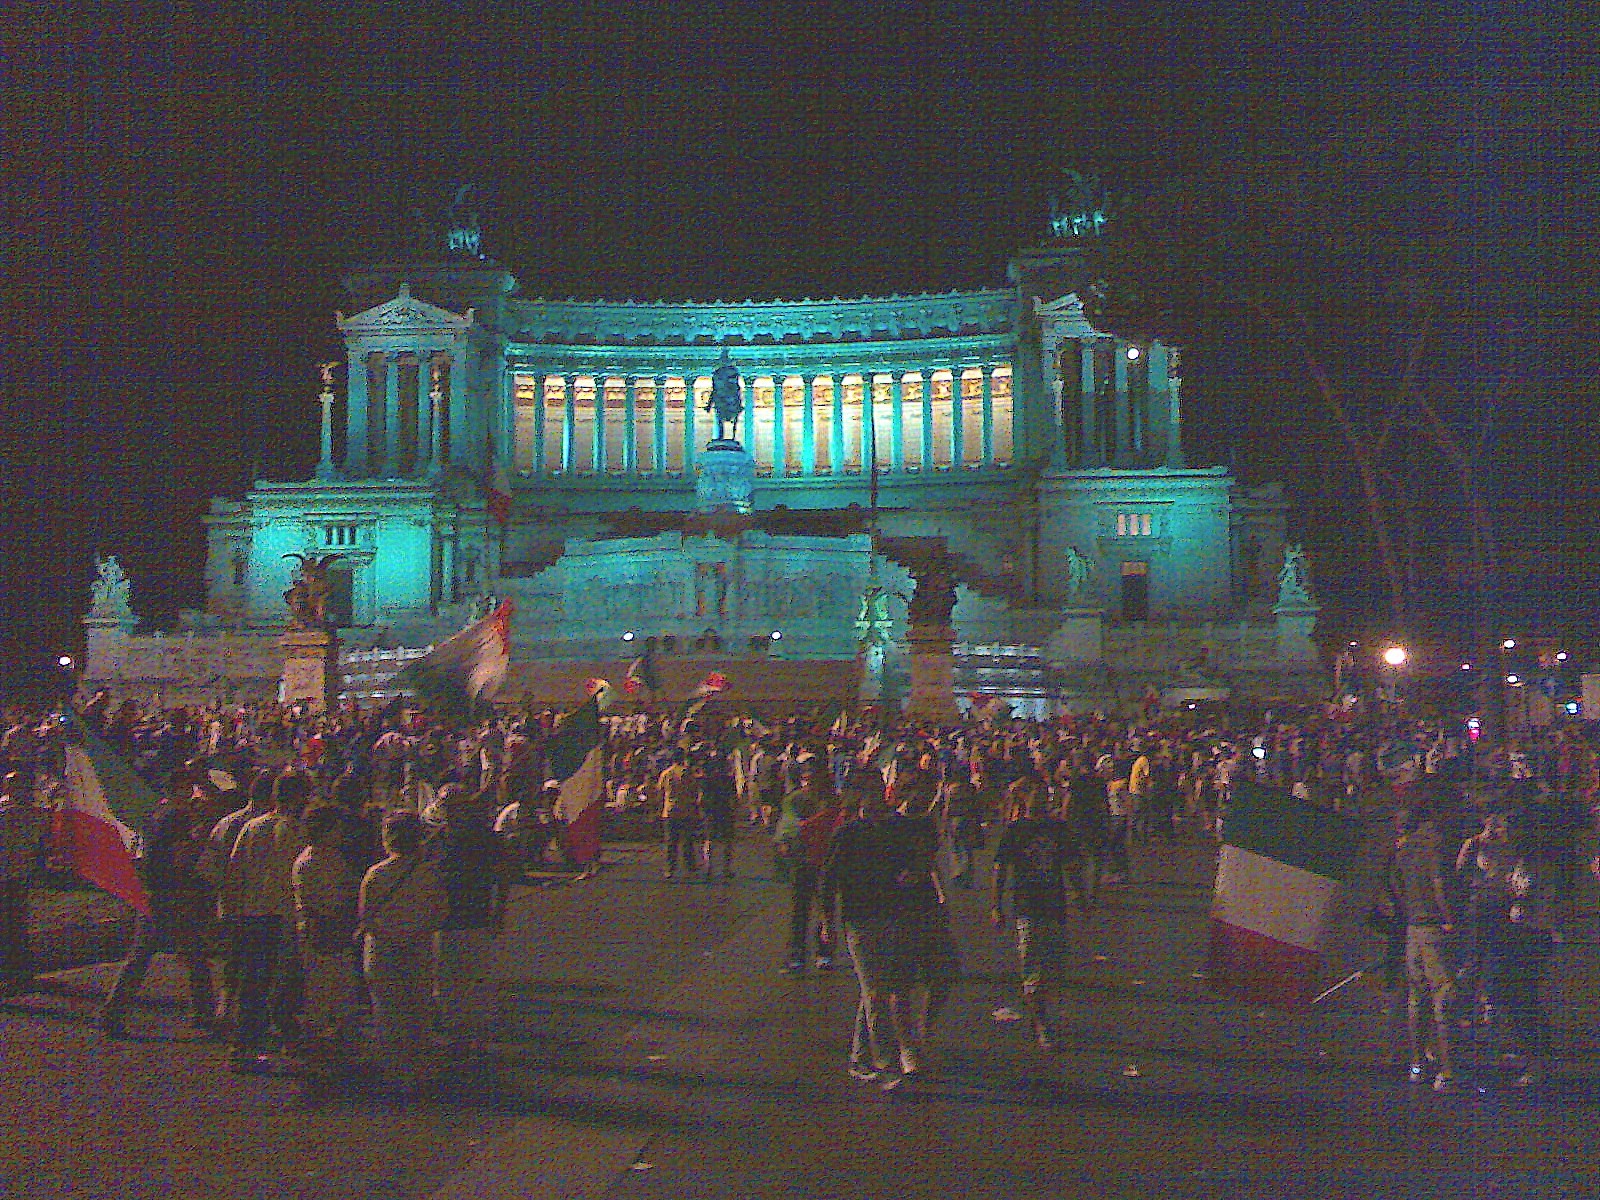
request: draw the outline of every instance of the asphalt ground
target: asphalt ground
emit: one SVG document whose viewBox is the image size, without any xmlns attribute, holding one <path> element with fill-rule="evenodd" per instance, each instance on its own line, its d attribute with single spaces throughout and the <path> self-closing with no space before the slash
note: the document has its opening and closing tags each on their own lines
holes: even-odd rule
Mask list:
<svg viewBox="0 0 1600 1200">
<path fill-rule="evenodd" d="M 988 926 L 986 891 L 952 890 L 951 914 L 964 971 L 922 1075 L 887 1094 L 844 1073 L 856 989 L 848 971 L 783 975 L 788 889 L 769 880 L 764 844 L 754 835 L 740 842 L 737 879 L 725 884 L 662 880 L 655 847 L 611 845 L 597 877 L 518 890 L 500 950 L 501 1032 L 493 1070 L 454 1072 L 439 1090 L 410 1103 L 362 1085 L 229 1075 L 224 1048 L 183 1031 L 174 963 L 164 958 L 125 1040 L 105 1041 L 90 1022 L 113 968 L 105 964 L 52 975 L 45 992 L 0 1003 L 0 1110 L 11 1133 L 0 1142 L 0 1195 L 11 1197 L 672 1197 L 852 1196 L 1465 1197 L 1600 1197 L 1600 1045 L 1595 1036 L 1600 979 L 1594 896 L 1587 881 L 1550 985 L 1561 1061 L 1545 1086 L 1524 1094 L 1487 1040 L 1458 1046 L 1459 1090 L 1446 1096 L 1409 1084 L 1390 1056 L 1377 990 L 1361 979 L 1305 1015 L 1280 1015 L 1209 996 L 1200 972 L 1214 853 L 1201 843 L 1154 847 L 1138 857 L 1133 885 L 1110 891 L 1107 907 L 1075 928 L 1064 1045 L 1054 1056 L 1036 1050 L 1024 1022 L 996 1018 L 1021 1007 L 1009 936 Z M 1354 918 L 1368 900 L 1361 884 L 1351 890 L 1326 973 L 1331 984 L 1377 950 Z"/>
</svg>

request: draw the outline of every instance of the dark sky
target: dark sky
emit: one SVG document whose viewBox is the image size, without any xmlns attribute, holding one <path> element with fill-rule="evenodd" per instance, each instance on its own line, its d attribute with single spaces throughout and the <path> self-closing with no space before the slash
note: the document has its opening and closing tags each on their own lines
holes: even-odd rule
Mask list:
<svg viewBox="0 0 1600 1200">
<path fill-rule="evenodd" d="M 1487 451 L 1508 558 L 1501 600 L 1517 621 L 1546 601 L 1546 620 L 1594 616 L 1595 263 L 1599 145 L 1591 43 L 1557 4 L 679 5 L 267 6 L 282 17 L 200 22 L 182 5 L 44 10 L 7 30 L 0 400 L 5 407 L 3 638 L 11 659 L 75 644 L 94 552 L 118 552 L 134 579 L 136 609 L 160 621 L 201 600 L 199 515 L 209 496 L 240 494 L 249 476 L 306 477 L 317 454 L 312 362 L 332 351 L 339 268 L 407 246 L 412 208 L 439 209 L 450 183 L 471 179 L 485 191 L 486 249 L 517 271 L 525 294 L 705 298 L 852 294 L 1001 285 L 1008 255 L 1041 235 L 1048 199 L 1069 166 L 1097 170 L 1128 198 L 1157 200 L 1179 179 L 1211 180 L 1235 237 L 1224 247 L 1196 232 L 1192 259 L 1224 280 L 1267 258 L 1317 280 L 1318 337 L 1374 412 L 1407 327 L 1409 291 L 1434 297 L 1439 316 L 1424 375 L 1462 429 L 1491 407 L 1496 437 Z M 1191 458 L 1231 462 L 1245 480 L 1284 479 L 1334 608 L 1354 625 L 1377 606 L 1346 466 L 1323 438 L 1303 371 L 1224 299 L 1201 318 L 1189 361 Z M 1444 486 L 1422 516 L 1443 545 L 1460 519 Z"/>
</svg>

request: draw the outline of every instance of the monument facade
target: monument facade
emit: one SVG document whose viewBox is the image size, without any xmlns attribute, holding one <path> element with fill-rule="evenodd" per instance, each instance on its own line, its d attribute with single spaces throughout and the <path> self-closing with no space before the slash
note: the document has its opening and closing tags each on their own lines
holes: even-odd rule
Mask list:
<svg viewBox="0 0 1600 1200">
<path fill-rule="evenodd" d="M 936 560 L 949 580 L 947 671 L 955 697 L 1003 689 L 1022 713 L 1108 701 L 1163 677 L 1162 645 L 1216 640 L 1213 658 L 1281 693 L 1285 669 L 1307 676 L 1304 612 L 1296 614 L 1292 667 L 1235 630 L 1251 627 L 1271 636 L 1288 509 L 1277 488 L 1243 489 L 1223 468 L 1188 466 L 1181 447 L 1181 361 L 1175 348 L 1096 330 L 1078 299 L 1093 278 L 1092 239 L 1103 223 L 1056 212 L 1051 239 L 1017 254 L 1003 288 L 906 296 L 673 303 L 530 298 L 510 269 L 484 256 L 475 225 L 435 259 L 371 264 L 344 276 L 350 314 L 335 317 L 347 351 L 338 372 L 324 372 L 320 465 L 311 481 L 259 482 L 244 497 L 213 501 L 207 522 L 207 606 L 196 627 L 232 637 L 282 630 L 294 556 L 328 557 L 326 616 L 352 653 L 423 647 L 454 631 L 483 596 L 516 598 L 511 689 L 553 664 L 612 661 L 645 636 L 679 647 L 719 645 L 736 680 L 741 663 L 858 661 L 863 594 L 874 591 L 871 653 L 886 696 L 911 693 L 913 641 L 934 650 L 909 610 L 922 564 Z M 1139 666 L 1120 679 L 1110 646 L 1131 644 Z"/>
</svg>

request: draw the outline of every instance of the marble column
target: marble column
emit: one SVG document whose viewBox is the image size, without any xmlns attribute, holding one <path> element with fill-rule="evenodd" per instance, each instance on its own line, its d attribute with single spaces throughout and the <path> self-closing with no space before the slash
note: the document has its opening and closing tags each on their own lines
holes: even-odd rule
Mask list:
<svg viewBox="0 0 1600 1200">
<path fill-rule="evenodd" d="M 694 385 L 695 377 L 691 374 L 686 374 L 683 380 L 684 390 L 683 460 L 684 476 L 688 480 L 694 478 L 697 447 L 696 442 L 696 401 Z"/>
<path fill-rule="evenodd" d="M 1079 342 L 1081 381 L 1080 408 L 1081 429 L 1079 465 L 1088 466 L 1104 465 L 1104 443 L 1097 430 L 1097 412 L 1098 406 L 1095 363 L 1095 342 L 1091 339 L 1084 339 Z"/>
<path fill-rule="evenodd" d="M 652 391 L 655 422 L 652 428 L 654 460 L 653 475 L 665 478 L 668 472 L 666 455 L 667 441 L 665 378 L 657 376 L 652 376 Z"/>
<path fill-rule="evenodd" d="M 832 418 L 830 424 L 830 474 L 837 476 L 845 473 L 846 430 L 845 426 L 844 385 L 845 376 L 841 373 L 830 376 L 831 386 L 831 402 Z"/>
<path fill-rule="evenodd" d="M 368 450 L 369 365 L 366 354 L 352 350 L 347 353 L 347 421 L 346 474 L 352 478 L 363 478 L 367 473 L 369 455 Z"/>
<path fill-rule="evenodd" d="M 385 460 L 381 474 L 385 477 L 394 477 L 398 474 L 400 463 L 400 419 L 399 354 L 390 352 L 384 356 L 386 373 L 385 442 Z"/>
<path fill-rule="evenodd" d="M 507 366 L 502 369 L 500 390 L 498 432 L 495 458 L 497 463 L 504 466 L 508 474 L 515 472 L 516 412 L 515 406 L 516 390 L 516 373 L 513 367 Z M 490 463 L 488 469 L 492 476 L 496 463 Z"/>
<path fill-rule="evenodd" d="M 801 375 L 802 385 L 802 417 L 801 476 L 810 477 L 815 474 L 814 407 L 814 376 L 804 373 Z"/>
<path fill-rule="evenodd" d="M 964 416 L 964 399 L 962 393 L 962 368 L 954 365 L 951 369 L 951 421 L 950 432 L 951 464 L 952 470 L 960 470 L 964 465 L 965 439 Z"/>
<path fill-rule="evenodd" d="M 636 411 L 638 384 L 638 377 L 629 375 L 624 378 L 624 426 L 622 450 L 623 456 L 622 468 L 625 475 L 635 477 L 638 473 L 638 461 L 636 441 Z"/>
<path fill-rule="evenodd" d="M 1113 371 L 1114 399 L 1113 406 L 1115 438 L 1112 460 L 1112 465 L 1124 465 L 1131 462 L 1132 436 L 1132 427 L 1129 399 L 1127 344 L 1118 338 L 1113 344 Z"/>
<path fill-rule="evenodd" d="M 321 425 L 320 430 L 320 456 L 315 477 L 320 481 L 332 481 L 339 476 L 333 460 L 333 415 L 334 395 L 331 384 L 324 387 L 319 396 Z"/>
<path fill-rule="evenodd" d="M 433 381 L 430 374 L 427 402 L 431 425 L 428 471 L 429 477 L 436 477 L 444 473 L 447 452 L 445 443 L 447 428 L 445 405 L 446 399 L 441 390 Z"/>
<path fill-rule="evenodd" d="M 592 470 L 597 477 L 603 477 L 607 469 L 606 436 L 606 375 L 597 373 L 591 376 L 594 390 L 594 430 L 591 448 Z"/>
<path fill-rule="evenodd" d="M 470 430 L 468 384 L 468 346 L 462 342 L 453 347 L 449 356 L 448 391 L 448 418 L 439 434 L 441 447 L 440 459 L 470 469 L 475 468 L 476 445 Z"/>
<path fill-rule="evenodd" d="M 925 368 L 920 373 L 919 397 L 922 411 L 921 448 L 922 455 L 919 469 L 923 472 L 932 472 L 935 468 L 933 460 L 933 413 L 933 382 L 931 369 Z"/>
<path fill-rule="evenodd" d="M 891 377 L 890 391 L 891 435 L 891 470 L 895 473 L 903 473 L 905 469 L 903 411 L 903 374 L 897 367 Z"/>
<path fill-rule="evenodd" d="M 530 465 L 532 474 L 537 477 L 545 475 L 546 425 L 545 377 L 542 373 L 534 372 L 532 376 L 533 382 L 534 404 L 531 461 Z"/>
<path fill-rule="evenodd" d="M 983 364 L 979 367 L 981 376 L 981 466 L 988 468 L 994 466 L 995 457 L 992 364 Z"/>
<path fill-rule="evenodd" d="M 417 356 L 416 451 L 413 474 L 425 477 L 435 475 L 442 467 L 442 459 L 438 453 L 437 445 L 441 415 L 433 398 L 432 354 L 418 350 Z"/>
<path fill-rule="evenodd" d="M 773 478 L 782 478 L 786 472 L 786 439 L 784 419 L 784 374 L 776 373 L 772 376 L 774 412 L 772 428 L 773 470 Z"/>
<path fill-rule="evenodd" d="M 564 402 L 562 440 L 562 473 L 570 477 L 576 470 L 575 454 L 576 412 L 576 390 L 577 376 L 563 374 Z"/>
</svg>

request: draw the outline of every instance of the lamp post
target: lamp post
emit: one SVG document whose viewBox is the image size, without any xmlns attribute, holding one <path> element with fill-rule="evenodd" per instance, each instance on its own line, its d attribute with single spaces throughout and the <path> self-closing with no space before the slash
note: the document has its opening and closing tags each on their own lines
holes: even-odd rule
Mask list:
<svg viewBox="0 0 1600 1200">
<path fill-rule="evenodd" d="M 1380 658 L 1389 673 L 1389 702 L 1392 708 L 1398 708 L 1398 680 L 1400 672 L 1410 658 L 1407 651 L 1403 645 L 1395 644 L 1387 647 L 1382 651 Z"/>
</svg>

